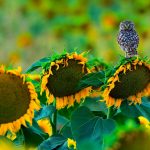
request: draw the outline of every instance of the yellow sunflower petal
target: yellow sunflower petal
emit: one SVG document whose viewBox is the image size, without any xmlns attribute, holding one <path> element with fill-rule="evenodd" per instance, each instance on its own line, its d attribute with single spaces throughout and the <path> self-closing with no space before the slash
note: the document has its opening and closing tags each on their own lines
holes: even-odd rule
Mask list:
<svg viewBox="0 0 150 150">
<path fill-rule="evenodd" d="M 75 101 L 74 97 L 73 96 L 73 95 L 69 96 L 68 97 L 68 107 L 73 106 Z"/>
<path fill-rule="evenodd" d="M 4 65 L 1 65 L 0 68 L 0 73 L 4 73 L 5 72 L 5 68 Z"/>
<path fill-rule="evenodd" d="M 62 108 L 64 108 L 64 104 L 63 99 L 64 98 L 56 97 L 56 109 L 58 109 L 58 110 Z"/>
<path fill-rule="evenodd" d="M 148 119 L 142 116 L 139 116 L 138 118 L 140 122 L 140 124 L 145 126 L 146 127 L 150 127 L 150 123 Z"/>
<path fill-rule="evenodd" d="M 74 148 L 72 149 L 76 150 L 76 141 L 72 140 L 73 139 L 68 138 L 67 142 L 68 146 L 68 148 Z"/>
<path fill-rule="evenodd" d="M 43 119 L 37 121 L 37 122 L 41 129 L 50 136 L 52 135 L 52 127 L 50 122 L 49 119 L 45 118 Z"/>
<path fill-rule="evenodd" d="M 53 103 L 54 99 L 54 96 L 51 94 L 50 93 L 47 103 L 49 104 Z"/>
</svg>

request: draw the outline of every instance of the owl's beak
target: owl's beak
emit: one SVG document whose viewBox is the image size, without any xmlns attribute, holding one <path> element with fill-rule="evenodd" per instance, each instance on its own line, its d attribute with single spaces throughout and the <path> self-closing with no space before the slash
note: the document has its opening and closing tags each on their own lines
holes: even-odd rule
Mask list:
<svg viewBox="0 0 150 150">
<path fill-rule="evenodd" d="M 125 29 L 128 29 L 129 28 L 129 24 L 126 24 L 125 27 Z"/>
</svg>

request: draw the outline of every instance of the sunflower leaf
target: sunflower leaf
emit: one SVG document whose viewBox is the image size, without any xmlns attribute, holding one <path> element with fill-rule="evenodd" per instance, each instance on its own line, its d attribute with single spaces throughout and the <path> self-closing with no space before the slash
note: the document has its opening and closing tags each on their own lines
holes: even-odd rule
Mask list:
<svg viewBox="0 0 150 150">
<path fill-rule="evenodd" d="M 74 111 L 71 117 L 71 126 L 73 135 L 78 144 L 79 148 L 81 143 L 87 140 L 93 141 L 95 144 L 99 144 L 100 148 L 102 145 L 101 146 L 103 139 L 103 138 L 105 134 L 109 134 L 114 130 L 116 125 L 114 121 L 115 120 L 109 119 L 102 119 L 101 117 L 95 116 L 94 115 L 87 107 L 81 106 L 83 107 L 80 107 Z"/>
<path fill-rule="evenodd" d="M 142 102 L 139 106 L 139 104 L 133 105 L 135 104 L 129 105 L 129 102 L 127 100 L 122 103 L 120 108 L 122 113 L 123 114 L 129 117 L 131 117 L 136 118 L 140 116 L 143 116 L 150 120 L 150 101 L 149 103 L 148 98 L 142 98 Z"/>
<path fill-rule="evenodd" d="M 88 75 L 83 76 L 79 82 L 78 87 L 77 85 L 77 90 L 80 90 L 87 87 L 91 86 L 96 87 L 101 87 L 99 86 L 103 85 L 105 79 L 105 75 L 104 71 L 100 71 L 98 72 L 92 73 L 86 74 Z"/>
<path fill-rule="evenodd" d="M 35 147 L 39 145 L 44 139 L 42 136 L 34 132 L 32 132 L 32 129 L 24 128 L 23 127 L 23 131 L 25 139 L 25 145 L 29 147 L 32 146 L 30 147 Z"/>
<path fill-rule="evenodd" d="M 27 69 L 25 72 L 25 73 L 29 73 L 32 72 L 37 69 L 44 66 L 49 62 L 50 62 L 51 58 L 52 57 L 45 57 L 43 58 L 42 58 L 35 62 L 28 68 Z"/>
<path fill-rule="evenodd" d="M 78 148 L 78 150 L 103 150 L 103 141 L 102 140 L 100 145 L 90 140 L 85 140 L 85 141 L 83 141 Z M 101 145 L 101 146 L 100 146 Z"/>
<path fill-rule="evenodd" d="M 107 114 L 108 109 L 107 108 L 106 104 L 105 103 L 100 101 L 102 99 L 99 95 L 99 97 L 86 97 L 85 101 L 80 105 L 85 106 L 88 108 L 93 112 L 101 112 L 105 114 Z"/>
<path fill-rule="evenodd" d="M 61 135 L 55 135 L 48 138 L 48 139 L 44 141 L 38 146 L 38 150 L 53 150 L 57 149 L 65 143 L 67 139 Z"/>
<path fill-rule="evenodd" d="M 16 146 L 19 150 L 19 147 L 21 149 L 24 145 L 25 139 L 24 135 L 22 131 L 22 129 L 20 130 L 16 133 L 17 138 L 16 136 L 16 139 L 13 140 L 13 142 Z"/>
<path fill-rule="evenodd" d="M 70 149 L 68 149 L 67 140 L 64 144 L 57 148 L 59 149 L 57 150 L 74 150 L 69 148 Z"/>
<path fill-rule="evenodd" d="M 39 127 L 39 126 L 36 120 L 34 118 L 32 121 L 32 125 L 33 126 L 29 125 L 28 121 L 27 123 L 28 128 L 26 129 L 30 131 L 28 132 L 33 132 L 31 133 L 36 134 L 39 135 L 42 139 L 46 138 L 44 137 L 48 135 Z M 24 129 L 24 128 L 23 127 L 23 129 Z"/>
<path fill-rule="evenodd" d="M 70 126 L 66 126 L 62 129 L 61 133 L 64 137 L 68 138 L 73 139 L 72 130 L 71 132 L 71 127 Z"/>
<path fill-rule="evenodd" d="M 47 106 L 43 106 L 42 109 L 41 109 L 35 113 L 35 119 L 38 120 L 48 117 L 51 117 L 52 115 L 55 111 L 56 110 L 54 106 L 53 105 L 49 105 Z"/>
</svg>

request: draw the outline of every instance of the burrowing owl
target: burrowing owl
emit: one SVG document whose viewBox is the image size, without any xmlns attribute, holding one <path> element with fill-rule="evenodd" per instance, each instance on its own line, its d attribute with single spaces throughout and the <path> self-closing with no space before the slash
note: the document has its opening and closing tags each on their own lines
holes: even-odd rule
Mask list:
<svg viewBox="0 0 150 150">
<path fill-rule="evenodd" d="M 137 50 L 136 50 L 138 46 L 139 42 L 139 38 L 136 32 L 134 27 L 134 23 L 130 21 L 124 21 L 120 23 L 119 32 L 117 39 L 118 42 L 120 46 L 126 53 L 126 58 L 129 58 L 134 56 L 137 55 Z"/>
</svg>

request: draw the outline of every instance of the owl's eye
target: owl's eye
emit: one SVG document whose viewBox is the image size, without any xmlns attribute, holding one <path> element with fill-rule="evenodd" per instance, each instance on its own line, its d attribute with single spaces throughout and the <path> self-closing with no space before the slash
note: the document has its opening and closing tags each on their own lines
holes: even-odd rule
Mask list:
<svg viewBox="0 0 150 150">
<path fill-rule="evenodd" d="M 129 26 L 129 30 L 135 29 L 134 28 L 134 24 L 131 23 Z"/>
<path fill-rule="evenodd" d="M 124 21 L 120 23 L 120 30 L 133 30 L 134 28 L 134 23 L 130 21 Z"/>
<path fill-rule="evenodd" d="M 125 28 L 125 24 L 121 23 L 120 26 L 120 30 L 124 30 Z"/>
</svg>

